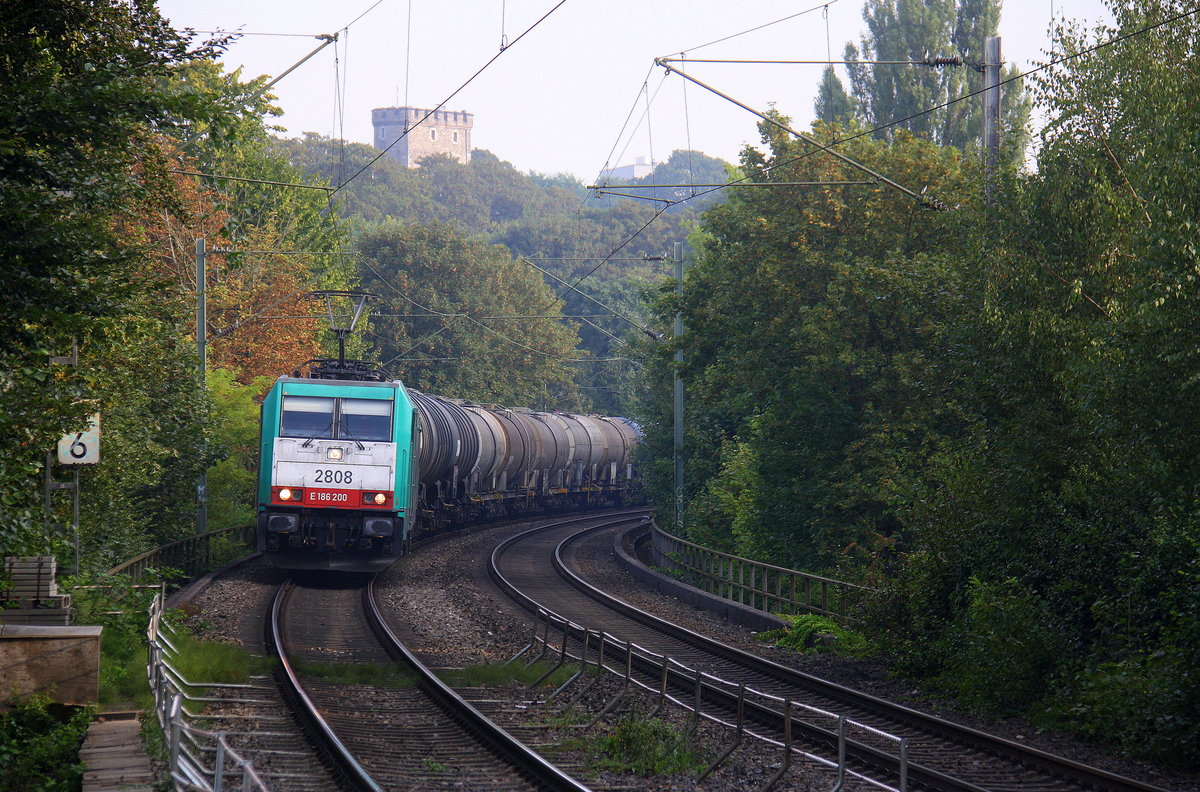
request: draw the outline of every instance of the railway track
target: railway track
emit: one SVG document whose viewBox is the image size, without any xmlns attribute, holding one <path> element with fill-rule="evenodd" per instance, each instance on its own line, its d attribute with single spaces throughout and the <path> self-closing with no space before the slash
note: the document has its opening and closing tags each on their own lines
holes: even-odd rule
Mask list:
<svg viewBox="0 0 1200 792">
<path fill-rule="evenodd" d="M 278 655 L 288 696 L 301 713 L 311 736 L 333 758 L 349 788 L 377 792 L 383 790 L 467 789 L 522 792 L 529 790 L 587 792 L 585 788 L 508 735 L 437 678 L 397 640 L 380 615 L 372 582 L 355 585 L 288 582 L 280 587 L 271 610 L 268 640 Z M 340 670 L 365 664 L 378 670 L 385 680 L 352 685 L 329 680 Z"/>
<path fill-rule="evenodd" d="M 489 571 L 496 583 L 530 611 L 545 610 L 594 633 L 601 632 L 640 647 L 632 661 L 646 684 L 658 688 L 663 663 L 652 660 L 652 654 L 669 656 L 676 663 L 711 674 L 728 684 L 704 680 L 697 689 L 696 677 L 669 665 L 667 682 L 676 697 L 701 701 L 706 713 L 719 711 L 721 720 L 732 721 L 737 705 L 736 689 L 742 685 L 772 696 L 841 714 L 877 730 L 902 737 L 907 742 L 907 787 L 962 792 L 1072 792 L 1076 790 L 1111 790 L 1115 792 L 1165 792 L 1160 788 L 1096 769 L 845 688 L 790 669 L 664 621 L 599 591 L 571 569 L 574 548 L 588 535 L 635 524 L 641 517 L 626 514 L 591 526 L 575 521 L 528 531 L 504 541 L 492 554 Z M 850 740 L 845 750 L 853 772 L 898 789 L 902 764 L 896 751 L 888 751 L 880 741 L 869 739 Z M 835 756 L 837 736 L 822 719 L 793 715 L 790 725 L 809 751 Z M 782 739 L 782 705 L 746 702 L 746 718 Z M 582 631 L 575 630 L 569 641 L 576 656 L 582 651 Z"/>
</svg>

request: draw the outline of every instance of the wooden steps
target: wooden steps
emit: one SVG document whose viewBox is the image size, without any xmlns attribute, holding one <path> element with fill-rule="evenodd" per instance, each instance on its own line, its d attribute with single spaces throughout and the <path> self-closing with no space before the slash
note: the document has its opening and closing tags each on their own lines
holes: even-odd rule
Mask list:
<svg viewBox="0 0 1200 792">
<path fill-rule="evenodd" d="M 140 723 L 135 716 L 107 719 L 102 714 L 90 725 L 79 755 L 80 760 L 86 767 L 82 786 L 83 792 L 154 792 L 154 776 L 149 759 L 143 748 L 140 733 Z"/>
</svg>

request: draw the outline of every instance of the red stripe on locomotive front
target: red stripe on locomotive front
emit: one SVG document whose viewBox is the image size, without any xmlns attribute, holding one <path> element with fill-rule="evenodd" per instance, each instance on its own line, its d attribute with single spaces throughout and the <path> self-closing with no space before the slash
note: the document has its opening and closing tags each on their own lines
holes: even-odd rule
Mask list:
<svg viewBox="0 0 1200 792">
<path fill-rule="evenodd" d="M 382 504 L 375 502 L 374 497 L 380 491 L 370 490 L 355 490 L 302 487 L 293 487 L 291 491 L 302 490 L 304 498 L 300 501 L 292 500 L 283 500 L 278 493 L 284 487 L 272 487 L 271 496 L 271 503 L 277 505 L 348 509 L 367 509 L 376 510 L 393 508 L 393 492 L 383 491 L 385 499 Z"/>
</svg>

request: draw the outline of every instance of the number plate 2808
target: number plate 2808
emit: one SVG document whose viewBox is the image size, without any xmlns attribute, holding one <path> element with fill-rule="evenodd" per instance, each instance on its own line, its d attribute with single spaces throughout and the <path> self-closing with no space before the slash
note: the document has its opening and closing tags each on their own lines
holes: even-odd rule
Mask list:
<svg viewBox="0 0 1200 792">
<path fill-rule="evenodd" d="M 328 469 L 318 468 L 315 472 L 314 484 L 350 484 L 354 483 L 354 471 L 345 469 Z"/>
</svg>

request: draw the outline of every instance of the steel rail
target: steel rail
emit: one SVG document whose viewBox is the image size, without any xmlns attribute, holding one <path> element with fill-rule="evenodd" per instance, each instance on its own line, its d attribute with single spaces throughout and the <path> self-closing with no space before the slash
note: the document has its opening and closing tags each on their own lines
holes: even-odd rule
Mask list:
<svg viewBox="0 0 1200 792">
<path fill-rule="evenodd" d="M 1168 790 L 1028 746 L 851 689 L 790 668 L 727 645 L 662 619 L 608 595 L 573 572 L 566 565 L 563 554 L 566 547 L 601 528 L 593 528 L 567 537 L 555 548 L 554 565 L 557 572 L 577 590 L 640 623 L 712 652 L 728 660 L 773 677 L 871 711 L 909 726 L 1054 776 L 1070 779 L 1082 786 L 1114 792 L 1171 792 Z M 930 771 L 930 781 L 951 777 L 910 762 L 909 767 L 911 780 L 920 781 L 919 772 Z M 836 735 L 829 731 L 825 737 L 836 739 Z"/>
<path fill-rule="evenodd" d="M 273 601 L 267 627 L 267 643 L 280 662 L 279 677 L 286 695 L 296 706 L 296 710 L 307 728 L 329 752 L 334 762 L 355 788 L 367 792 L 384 792 L 381 788 L 361 765 L 321 714 L 302 686 L 296 673 L 288 659 L 283 640 L 282 619 L 283 608 L 295 585 L 290 579 L 280 587 Z"/>
<path fill-rule="evenodd" d="M 608 595 L 570 570 L 565 562 L 564 553 L 568 546 L 604 528 L 600 527 L 581 531 L 566 538 L 555 547 L 553 558 L 554 569 L 563 579 L 586 596 L 639 623 L 737 664 L 777 679 L 774 669 L 791 670 L 673 624 Z M 929 767 L 908 761 L 907 772 L 909 780 L 923 787 L 951 792 L 988 792 L 984 788 Z M 846 739 L 846 758 L 896 777 L 901 775 L 901 763 L 899 757 L 852 739 Z M 838 750 L 838 735 L 835 731 L 811 724 L 799 717 L 792 717 L 791 727 L 815 742 L 825 745 L 832 750 Z M 840 702 L 851 699 L 858 705 L 875 713 L 874 705 L 887 705 L 891 703 L 826 682 L 832 687 L 823 689 L 822 693 Z M 738 696 L 719 686 L 700 682 L 701 691 L 715 701 L 731 709 L 736 707 Z M 751 701 L 745 701 L 743 705 L 749 714 L 762 724 L 778 723 L 781 712 Z M 668 669 L 668 677 L 671 684 L 683 689 L 693 686 L 695 681 L 680 670 Z M 794 679 L 783 680 L 802 688 L 813 689 L 808 680 L 825 681 L 802 674 L 805 683 L 797 684 Z M 754 661 L 769 663 L 768 667 L 756 667 Z"/>
<path fill-rule="evenodd" d="M 553 562 L 559 575 L 580 592 L 638 623 L 678 640 L 702 649 L 751 671 L 868 711 L 940 739 L 1013 762 L 1029 770 L 1069 780 L 1082 786 L 1116 792 L 1168 792 L 1161 788 L 1115 774 L 1007 740 L 838 685 L 739 650 L 661 619 L 605 594 L 567 569 L 564 557 L 565 548 L 587 534 L 612 526 L 597 526 L 565 538 L 555 549 Z M 513 545 L 539 531 L 548 530 L 554 526 L 546 526 L 511 537 L 493 550 L 489 571 L 494 581 L 527 610 L 541 609 L 568 623 L 573 620 L 533 600 L 507 579 L 499 568 L 499 558 Z M 934 769 L 909 762 L 910 781 L 928 788 L 980 791 L 984 788 Z M 847 745 L 856 761 L 893 772 L 898 762 L 896 758 L 869 746 L 851 741 Z M 807 732 L 809 737 L 836 746 L 836 734 L 794 719 L 793 726 Z M 736 696 L 710 685 L 705 691 L 715 701 L 723 700 L 733 706 Z M 672 685 L 690 688 L 696 684 L 691 677 L 678 673 L 672 675 Z M 779 713 L 761 706 L 756 718 L 778 722 Z"/>
<path fill-rule="evenodd" d="M 557 573 L 567 582 L 590 598 L 637 622 L 689 644 L 696 645 L 699 639 L 712 641 L 691 631 L 672 625 L 677 631 L 664 629 L 662 625 L 668 624 L 622 601 L 613 599 L 568 571 L 561 555 L 565 546 L 591 533 L 608 529 L 625 522 L 643 523 L 649 518 L 641 516 L 615 520 L 580 531 L 565 539 L 555 547 L 554 564 Z M 561 526 L 561 523 L 532 529 L 509 538 L 494 549 L 489 566 L 489 573 L 498 585 L 526 609 L 535 613 L 540 609 L 569 624 L 573 621 L 543 603 L 539 603 L 512 583 L 499 568 L 499 558 L 514 545 L 531 535 Z M 846 740 L 847 758 L 896 777 L 900 775 L 900 760 L 883 751 L 852 740 Z M 910 780 L 928 787 L 956 792 L 988 792 L 985 788 L 963 782 L 943 773 L 908 762 L 907 769 Z M 665 673 L 669 682 L 678 689 L 693 690 L 697 681 L 680 670 L 663 666 L 651 658 L 640 657 L 635 651 L 630 658 L 645 673 Z M 805 736 L 836 750 L 838 743 L 838 733 L 808 723 L 799 718 L 791 718 L 791 726 Z M 753 702 L 743 701 L 747 716 L 760 725 L 775 726 L 782 716 L 781 712 Z M 739 696 L 714 685 L 701 682 L 699 688 L 711 700 L 736 712 Z M 741 664 L 740 658 L 714 652 L 723 658 Z"/>
<path fill-rule="evenodd" d="M 385 649 L 392 658 L 411 667 L 421 679 L 420 686 L 430 698 L 470 731 L 492 747 L 497 754 L 536 780 L 539 785 L 553 792 L 590 792 L 589 788 L 581 784 L 503 729 L 434 674 L 401 642 L 384 619 L 375 597 L 377 575 L 363 590 L 363 603 L 371 628 Z"/>
</svg>

